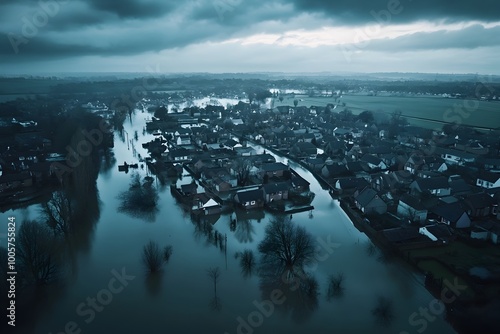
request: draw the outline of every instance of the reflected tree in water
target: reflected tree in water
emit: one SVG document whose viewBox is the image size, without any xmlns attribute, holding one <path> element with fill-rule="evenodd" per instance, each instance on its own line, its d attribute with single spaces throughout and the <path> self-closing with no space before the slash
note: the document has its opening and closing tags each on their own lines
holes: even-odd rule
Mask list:
<svg viewBox="0 0 500 334">
<path fill-rule="evenodd" d="M 241 243 L 252 243 L 253 241 L 253 236 L 255 233 L 255 229 L 251 221 L 249 220 L 239 220 L 236 222 L 235 231 L 235 236 L 237 240 Z"/>
<path fill-rule="evenodd" d="M 394 316 L 393 311 L 393 305 L 392 300 L 385 297 L 378 297 L 376 307 L 372 309 L 372 313 L 375 318 L 377 323 L 385 327 L 389 326 L 393 320 Z"/>
<path fill-rule="evenodd" d="M 327 298 L 328 301 L 332 300 L 334 297 L 338 297 L 342 295 L 344 291 L 343 281 L 344 283 L 344 277 L 343 273 L 339 273 L 336 275 L 330 275 L 328 279 L 328 283 Z"/>
<path fill-rule="evenodd" d="M 153 184 L 153 179 L 150 177 L 146 177 L 143 183 L 139 174 L 134 174 L 130 185 L 128 191 L 122 192 L 119 196 L 121 203 L 118 209 L 134 217 L 140 218 L 149 221 L 154 221 L 158 210 L 157 206 L 159 198 L 157 190 Z"/>
<path fill-rule="evenodd" d="M 264 240 L 259 244 L 258 249 L 261 255 L 259 271 L 261 291 L 264 299 L 268 299 L 274 289 L 281 291 L 286 298 L 286 302 L 278 308 L 286 312 L 290 312 L 293 319 L 300 322 L 308 318 L 316 309 L 318 305 L 318 281 L 309 273 L 304 268 L 315 261 L 315 243 L 313 237 L 304 228 L 297 225 L 284 217 L 280 216 L 272 220 L 266 228 Z"/>
<path fill-rule="evenodd" d="M 242 253 L 238 254 L 239 260 L 240 262 L 241 272 L 244 278 L 248 278 L 249 277 L 254 273 L 256 265 L 256 260 L 253 251 L 249 250 L 244 250 Z"/>
<path fill-rule="evenodd" d="M 51 283 L 58 279 L 62 271 L 62 265 L 60 256 L 61 244 L 60 239 L 55 235 L 43 224 L 33 221 L 28 220 L 21 224 L 17 238 L 17 257 L 22 275 L 28 284 L 42 285 Z"/>
<path fill-rule="evenodd" d="M 150 240 L 143 248 L 142 260 L 149 274 L 151 274 L 160 272 L 164 264 L 168 263 L 172 253 L 172 246 L 170 245 L 167 246 L 162 250 L 158 244 L 154 241 Z"/>
<path fill-rule="evenodd" d="M 209 304 L 211 309 L 215 311 L 219 311 L 222 309 L 222 305 L 220 299 L 217 295 L 217 285 L 220 275 L 220 271 L 219 267 L 212 267 L 207 269 L 207 274 L 211 281 L 213 282 L 214 286 L 214 296 L 211 300 Z"/>
<path fill-rule="evenodd" d="M 61 234 L 67 236 L 73 231 L 73 222 L 76 217 L 76 205 L 66 190 L 58 190 L 53 193 L 50 200 L 42 204 L 42 213 L 49 227 L 57 234 Z"/>
</svg>

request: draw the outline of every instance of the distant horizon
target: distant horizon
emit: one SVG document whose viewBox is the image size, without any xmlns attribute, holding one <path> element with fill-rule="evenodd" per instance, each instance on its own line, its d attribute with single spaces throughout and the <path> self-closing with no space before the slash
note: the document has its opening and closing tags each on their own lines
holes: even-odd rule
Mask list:
<svg viewBox="0 0 500 334">
<path fill-rule="evenodd" d="M 500 74 L 490 73 L 458 72 L 408 72 L 399 71 L 389 72 L 361 72 L 339 71 L 296 72 L 274 71 L 260 71 L 220 72 L 181 71 L 177 72 L 157 72 L 153 75 L 165 76 L 197 75 L 202 76 L 206 75 L 210 76 L 233 75 L 260 75 L 283 76 L 301 76 L 305 77 L 312 76 L 328 76 L 351 77 L 363 75 L 364 76 L 375 76 L 379 75 L 386 76 L 394 75 L 409 76 L 417 75 L 424 76 L 472 76 L 488 76 L 500 78 Z M 20 77 L 43 78 L 66 76 L 78 77 L 79 76 L 99 76 L 122 75 L 152 75 L 150 72 L 144 71 L 67 71 L 63 72 L 49 72 L 27 73 L 0 73 L 0 78 L 16 78 Z"/>
</svg>

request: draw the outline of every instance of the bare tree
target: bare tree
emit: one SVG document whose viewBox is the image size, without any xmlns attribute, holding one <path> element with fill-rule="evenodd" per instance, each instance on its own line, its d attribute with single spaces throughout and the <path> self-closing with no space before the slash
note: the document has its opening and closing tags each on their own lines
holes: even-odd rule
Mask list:
<svg viewBox="0 0 500 334">
<path fill-rule="evenodd" d="M 250 172 L 252 166 L 251 162 L 247 159 L 243 159 L 241 158 L 239 159 L 234 160 L 233 165 L 233 169 L 235 172 L 237 177 L 237 181 L 239 186 L 246 186 L 249 180 Z"/>
<path fill-rule="evenodd" d="M 257 246 L 262 255 L 262 264 L 278 268 L 292 276 L 297 269 L 302 270 L 302 267 L 310 263 L 314 260 L 315 246 L 313 238 L 303 227 L 296 225 L 283 217 L 274 218 L 266 228 L 264 240 Z"/>
<path fill-rule="evenodd" d="M 160 248 L 157 243 L 153 241 L 149 241 L 149 243 L 144 246 L 143 251 L 143 261 L 147 268 L 150 273 L 160 272 L 161 267 L 163 262 L 162 255 Z"/>
<path fill-rule="evenodd" d="M 21 266 L 26 274 L 28 281 L 37 284 L 46 284 L 55 280 L 60 273 L 61 267 L 58 255 L 58 241 L 54 235 L 48 230 L 46 226 L 35 221 L 26 221 L 21 224 L 17 239 L 17 255 Z"/>
<path fill-rule="evenodd" d="M 217 283 L 220 276 L 220 271 L 219 267 L 212 267 L 208 269 L 207 270 L 207 275 L 213 280 L 214 286 L 214 293 L 216 297 L 217 295 Z"/>
<path fill-rule="evenodd" d="M 151 240 L 143 247 L 143 261 L 149 273 L 156 273 L 161 271 L 162 265 L 168 262 L 172 253 L 172 245 L 167 245 L 162 251 L 158 245 L 159 244 Z"/>
<path fill-rule="evenodd" d="M 143 183 L 139 174 L 135 174 L 133 177 L 128 191 L 123 192 L 119 195 L 119 199 L 121 199 L 121 204 L 119 209 L 133 216 L 150 220 L 154 219 L 158 210 L 157 206 L 159 198 L 157 189 L 153 186 L 153 182 L 152 178 L 146 177 Z"/>
<path fill-rule="evenodd" d="M 72 232 L 72 224 L 75 217 L 75 206 L 72 200 L 66 191 L 55 191 L 53 194 L 51 199 L 47 202 L 42 204 L 42 212 L 46 220 L 49 227 L 56 233 L 61 233 L 66 236 Z"/>
</svg>

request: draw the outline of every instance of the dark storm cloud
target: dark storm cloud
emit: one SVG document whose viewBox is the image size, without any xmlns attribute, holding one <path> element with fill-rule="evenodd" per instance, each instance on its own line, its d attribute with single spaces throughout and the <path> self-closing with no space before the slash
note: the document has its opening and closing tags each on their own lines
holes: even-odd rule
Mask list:
<svg viewBox="0 0 500 334">
<path fill-rule="evenodd" d="M 160 17 L 174 9 L 176 6 L 181 5 L 184 1 L 160 0 L 87 0 L 90 6 L 96 9 L 112 13 L 122 18 L 143 18 Z"/>
<path fill-rule="evenodd" d="M 140 55 L 168 50 L 186 49 L 207 42 L 217 42 L 261 34 L 279 35 L 284 33 L 317 30 L 326 27 L 350 26 L 355 28 L 378 21 L 382 23 L 393 24 L 408 23 L 422 20 L 436 22 L 500 21 L 500 0 L 471 1 L 417 0 L 342 0 L 323 1 L 315 0 L 96 0 L 41 0 L 46 3 L 59 3 L 57 14 L 47 16 L 47 22 L 37 26 L 36 32 L 27 37 L 23 35 L 27 22 L 32 24 L 34 15 L 45 13 L 38 0 L 0 0 L 0 63 L 19 63 L 76 58 L 80 56 L 102 56 L 106 57 Z M 480 25 L 456 31 L 443 31 L 432 33 L 416 33 L 390 40 L 372 40 L 365 50 L 392 52 L 418 50 L 434 50 L 456 48 L 469 49 L 499 45 L 499 28 L 486 29 Z M 275 45 L 273 51 L 278 55 L 283 51 Z M 256 46 L 245 46 L 244 50 L 254 50 Z M 12 35 L 18 44 L 13 48 Z M 196 53 L 195 58 L 203 57 L 203 53 Z M 293 40 L 294 34 L 285 37 Z M 221 59 L 230 54 L 221 54 Z M 296 47 L 294 54 L 300 54 Z"/>
<path fill-rule="evenodd" d="M 483 47 L 489 47 L 500 46 L 500 26 L 490 28 L 486 28 L 480 25 L 475 25 L 464 29 L 448 31 L 444 30 L 433 32 L 420 32 L 407 35 L 392 39 L 373 40 L 364 48 L 376 51 L 405 52 L 408 51 L 433 50 L 458 49 L 473 49 Z"/>
<path fill-rule="evenodd" d="M 477 20 L 490 22 L 499 20 L 500 16 L 500 1 L 496 0 L 484 0 L 480 1 L 464 0 L 453 1 L 445 0 L 338 0 L 331 1 L 318 0 L 293 0 L 297 11 L 311 11 L 321 13 L 338 21 L 347 24 L 363 24 L 374 20 L 374 15 L 372 15 L 372 11 L 377 14 L 382 12 L 389 15 L 381 16 L 381 21 L 387 21 L 387 23 L 405 23 L 420 20 L 435 20 L 444 19 L 448 21 Z"/>
</svg>

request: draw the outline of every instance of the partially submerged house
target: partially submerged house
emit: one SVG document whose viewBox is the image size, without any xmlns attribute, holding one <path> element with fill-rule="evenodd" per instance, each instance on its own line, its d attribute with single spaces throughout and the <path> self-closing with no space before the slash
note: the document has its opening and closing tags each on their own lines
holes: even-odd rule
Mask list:
<svg viewBox="0 0 500 334">
<path fill-rule="evenodd" d="M 355 199 L 356 207 L 365 214 L 377 214 L 381 215 L 387 212 L 387 204 L 381 199 L 376 191 L 372 189 L 367 187 L 357 194 L 354 199 Z"/>
<path fill-rule="evenodd" d="M 276 183 L 272 183 L 264 184 L 262 188 L 264 195 L 265 202 L 268 203 L 279 200 L 284 200 L 288 199 L 289 193 L 289 188 L 290 186 L 288 182 L 280 182 Z"/>
<path fill-rule="evenodd" d="M 260 187 L 259 189 L 247 190 L 238 191 L 234 197 L 234 201 L 242 207 L 248 210 L 249 209 L 259 208 L 263 207 L 265 202 L 264 199 L 264 192 Z"/>
<path fill-rule="evenodd" d="M 407 218 L 413 222 L 417 222 L 421 223 L 425 221 L 427 217 L 427 209 L 423 205 L 420 200 L 415 197 L 408 194 L 403 194 L 400 199 L 398 204 L 397 211 L 398 215 L 402 216 Z"/>
</svg>

